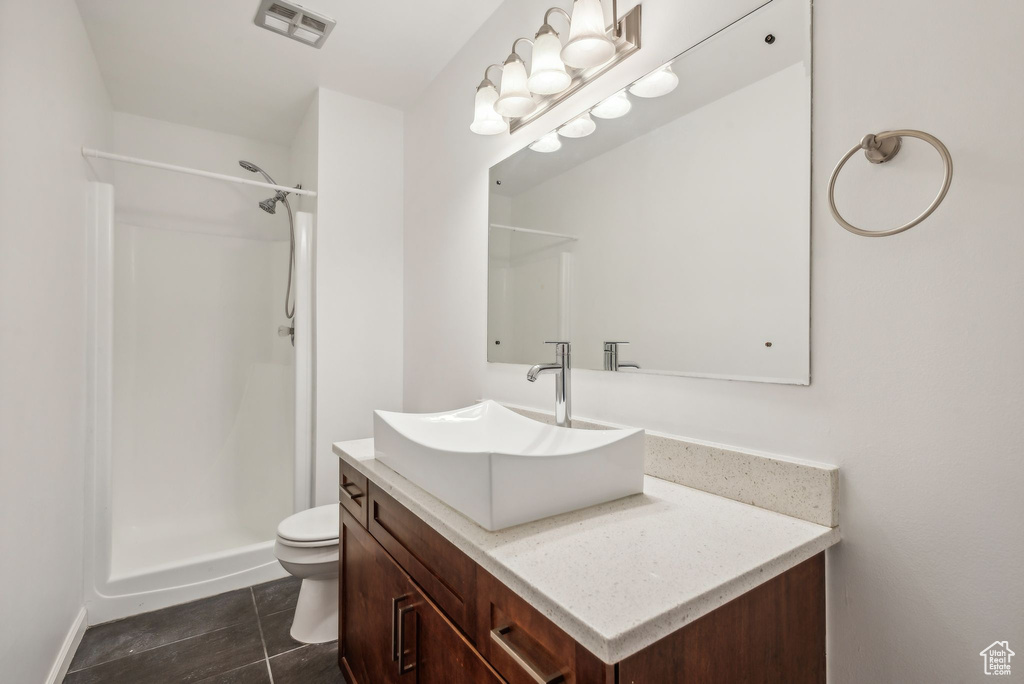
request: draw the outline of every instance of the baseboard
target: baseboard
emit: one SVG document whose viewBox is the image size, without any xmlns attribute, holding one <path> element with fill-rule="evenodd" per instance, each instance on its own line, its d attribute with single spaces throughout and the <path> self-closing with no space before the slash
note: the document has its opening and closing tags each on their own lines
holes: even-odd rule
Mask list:
<svg viewBox="0 0 1024 684">
<path fill-rule="evenodd" d="M 68 670 L 88 625 L 86 608 L 82 607 L 79 611 L 66 636 L 61 648 L 46 680 L 46 684 L 61 684 Z"/>
</svg>

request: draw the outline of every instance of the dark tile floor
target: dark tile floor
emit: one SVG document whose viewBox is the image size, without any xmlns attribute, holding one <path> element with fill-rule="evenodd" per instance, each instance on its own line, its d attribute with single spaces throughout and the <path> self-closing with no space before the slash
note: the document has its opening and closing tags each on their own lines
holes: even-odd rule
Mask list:
<svg viewBox="0 0 1024 684">
<path fill-rule="evenodd" d="M 127 683 L 136 684 L 187 682 L 211 684 L 345 684 L 337 664 L 337 643 L 307 645 L 294 641 L 289 634 L 300 582 L 292 577 L 92 627 L 87 630 L 64 680 L 65 684 Z"/>
</svg>

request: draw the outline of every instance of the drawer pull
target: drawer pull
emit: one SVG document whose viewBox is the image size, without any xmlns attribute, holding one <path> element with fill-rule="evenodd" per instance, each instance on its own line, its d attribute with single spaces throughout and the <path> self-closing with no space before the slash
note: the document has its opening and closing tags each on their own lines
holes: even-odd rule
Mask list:
<svg viewBox="0 0 1024 684">
<path fill-rule="evenodd" d="M 404 595 L 392 598 L 391 621 L 392 621 L 391 650 L 392 662 L 399 661 L 399 643 L 398 628 L 399 630 L 398 604 L 411 597 L 408 595 Z"/>
<path fill-rule="evenodd" d="M 564 674 L 559 673 L 548 675 L 543 674 L 539 668 L 529 662 L 523 653 L 509 641 L 507 637 L 514 629 L 510 624 L 503 627 L 497 627 L 491 630 L 490 635 L 491 639 L 510 657 L 523 669 L 536 684 L 558 684 L 565 681 Z"/>
<path fill-rule="evenodd" d="M 398 621 L 398 638 L 397 647 L 398 655 L 397 659 L 399 667 L 399 675 L 403 675 L 414 670 L 416 665 L 415 658 L 409 666 L 404 663 L 404 658 L 406 651 L 405 646 L 405 616 L 411 611 L 415 611 L 415 606 L 408 606 L 399 609 L 397 617 Z M 419 614 L 413 612 L 414 618 Z"/>
<path fill-rule="evenodd" d="M 397 625 L 397 605 L 404 597 L 392 597 L 391 622 L 392 622 L 391 637 L 391 658 L 393 662 L 397 660 L 397 653 L 396 649 L 397 639 L 396 635 Z"/>
<path fill-rule="evenodd" d="M 356 500 L 365 496 L 365 493 L 359 490 L 357 486 L 354 482 L 347 482 L 342 484 L 340 488 L 343 493 L 351 500 Z M 356 488 L 356 493 L 353 494 L 348 488 L 352 487 Z"/>
</svg>

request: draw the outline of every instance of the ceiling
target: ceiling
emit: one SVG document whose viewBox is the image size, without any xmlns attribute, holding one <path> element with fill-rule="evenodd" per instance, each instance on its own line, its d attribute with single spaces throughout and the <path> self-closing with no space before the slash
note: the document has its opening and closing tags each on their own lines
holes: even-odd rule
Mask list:
<svg viewBox="0 0 1024 684">
<path fill-rule="evenodd" d="M 500 4 L 501 0 L 365 0 L 356 3 L 339 0 L 304 0 L 302 4 L 339 22 L 320 51 L 258 27 L 253 23 L 259 0 L 76 0 L 116 110 L 281 143 L 289 143 L 317 87 L 321 86 L 369 100 L 401 108 L 411 105 L 442 68 Z"/>
</svg>

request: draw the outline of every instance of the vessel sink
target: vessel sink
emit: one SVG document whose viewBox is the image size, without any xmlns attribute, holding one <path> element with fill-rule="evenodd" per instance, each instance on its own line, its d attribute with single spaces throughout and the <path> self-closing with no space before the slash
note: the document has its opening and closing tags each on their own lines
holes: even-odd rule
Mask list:
<svg viewBox="0 0 1024 684">
<path fill-rule="evenodd" d="M 375 458 L 488 530 L 492 531 L 640 493 L 643 487 L 644 432 L 640 429 L 594 430 L 564 428 L 543 424 L 518 414 L 491 400 L 473 406 L 441 413 L 417 414 L 376 411 L 374 421 Z"/>
</svg>

